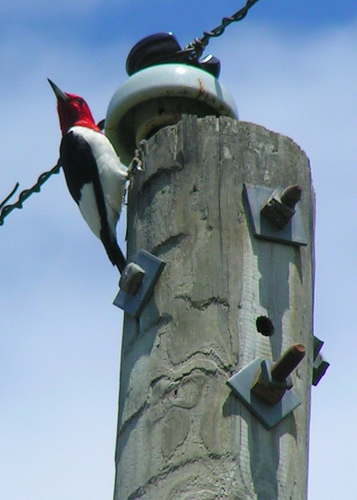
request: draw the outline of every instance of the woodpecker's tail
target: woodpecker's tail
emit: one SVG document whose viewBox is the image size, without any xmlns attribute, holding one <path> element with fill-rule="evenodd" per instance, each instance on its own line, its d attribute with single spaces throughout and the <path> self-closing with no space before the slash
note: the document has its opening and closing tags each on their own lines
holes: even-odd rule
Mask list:
<svg viewBox="0 0 357 500">
<path fill-rule="evenodd" d="M 113 241 L 111 241 L 109 245 L 107 245 L 103 242 L 107 253 L 109 258 L 113 265 L 115 265 L 118 269 L 121 275 L 126 265 L 126 260 L 119 246 L 114 238 L 113 237 Z"/>
<path fill-rule="evenodd" d="M 113 249 L 113 255 L 114 259 L 112 261 L 113 265 L 116 265 L 121 275 L 126 265 L 126 260 L 120 248 L 116 242 L 115 241 L 115 246 Z"/>
<path fill-rule="evenodd" d="M 108 256 L 113 265 L 117 267 L 121 274 L 126 265 L 126 260 L 117 242 L 114 234 L 110 230 L 107 224 L 103 227 L 100 234 L 100 238 L 102 242 Z"/>
</svg>

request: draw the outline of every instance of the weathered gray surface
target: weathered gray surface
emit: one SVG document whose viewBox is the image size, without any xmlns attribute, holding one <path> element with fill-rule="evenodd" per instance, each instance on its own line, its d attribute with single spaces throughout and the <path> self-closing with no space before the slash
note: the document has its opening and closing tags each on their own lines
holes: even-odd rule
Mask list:
<svg viewBox="0 0 357 500">
<path fill-rule="evenodd" d="M 144 172 L 137 175 L 130 192 L 128 229 L 128 254 L 131 259 L 141 247 L 168 262 L 154 294 L 139 320 L 125 317 L 122 359 L 116 467 L 115 500 L 214 500 L 218 499 L 299 500 L 306 499 L 307 459 L 312 351 L 313 227 L 313 199 L 309 166 L 306 156 L 292 140 L 253 124 L 227 119 L 185 117 L 179 125 L 163 129 L 151 139 Z M 227 378 L 258 356 L 274 361 L 292 342 L 301 342 L 307 347 L 307 355 L 293 375 L 294 389 L 304 403 L 272 430 L 268 431 L 230 391 L 226 384 Z M 301 204 L 309 244 L 300 248 L 255 239 L 250 232 L 242 199 L 242 182 L 275 187 L 298 183 L 304 188 Z M 275 332 L 271 338 L 257 332 L 255 321 L 262 314 L 274 322 Z"/>
</svg>

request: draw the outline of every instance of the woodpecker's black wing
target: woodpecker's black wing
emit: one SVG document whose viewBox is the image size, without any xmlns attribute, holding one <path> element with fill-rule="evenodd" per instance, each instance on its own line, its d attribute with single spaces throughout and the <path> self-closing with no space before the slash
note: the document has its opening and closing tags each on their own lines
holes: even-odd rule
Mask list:
<svg viewBox="0 0 357 500">
<path fill-rule="evenodd" d="M 122 272 L 126 264 L 124 256 L 116 241 L 116 237 L 109 225 L 108 215 L 103 190 L 96 160 L 90 145 L 84 137 L 77 133 L 71 131 L 63 136 L 60 147 L 60 159 L 64 172 L 68 188 L 73 198 L 79 207 L 82 214 L 87 223 L 94 233 L 101 239 L 110 260 Z"/>
</svg>

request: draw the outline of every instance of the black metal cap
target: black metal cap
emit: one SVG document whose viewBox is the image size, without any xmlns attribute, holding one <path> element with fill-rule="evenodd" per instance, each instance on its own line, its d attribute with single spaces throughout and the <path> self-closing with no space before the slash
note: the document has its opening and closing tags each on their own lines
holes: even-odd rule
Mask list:
<svg viewBox="0 0 357 500">
<path fill-rule="evenodd" d="M 171 33 L 161 32 L 146 37 L 139 41 L 131 50 L 127 58 L 126 65 L 126 70 L 129 76 L 139 71 L 148 67 L 166 63 L 179 63 L 191 65 L 202 69 L 213 75 L 214 77 L 218 78 L 220 71 L 220 61 L 213 56 L 209 55 L 200 62 L 192 58 L 192 51 L 186 49 L 182 49 L 175 36 Z"/>
<path fill-rule="evenodd" d="M 131 50 L 127 58 L 126 65 L 126 70 L 129 76 L 130 76 L 140 70 L 165 62 L 172 61 L 177 53 L 181 51 L 181 47 L 175 37 L 170 33 L 166 33 L 162 32 L 148 36 L 139 41 Z"/>
</svg>

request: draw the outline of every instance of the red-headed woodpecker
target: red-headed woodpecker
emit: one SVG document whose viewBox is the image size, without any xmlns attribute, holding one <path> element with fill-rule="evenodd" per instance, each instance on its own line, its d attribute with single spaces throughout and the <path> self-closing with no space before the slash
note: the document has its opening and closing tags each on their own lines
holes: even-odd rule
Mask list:
<svg viewBox="0 0 357 500">
<path fill-rule="evenodd" d="M 102 242 L 110 260 L 122 272 L 125 266 L 125 259 L 118 245 L 116 235 L 116 225 L 120 214 L 123 198 L 125 185 L 128 176 L 126 167 L 121 163 L 111 144 L 95 123 L 89 107 L 82 97 L 62 92 L 52 81 L 48 80 L 57 98 L 57 107 L 62 137 L 60 148 L 60 164 L 63 168 L 68 188 L 73 198 L 77 204 L 83 217 L 92 231 Z"/>
</svg>

